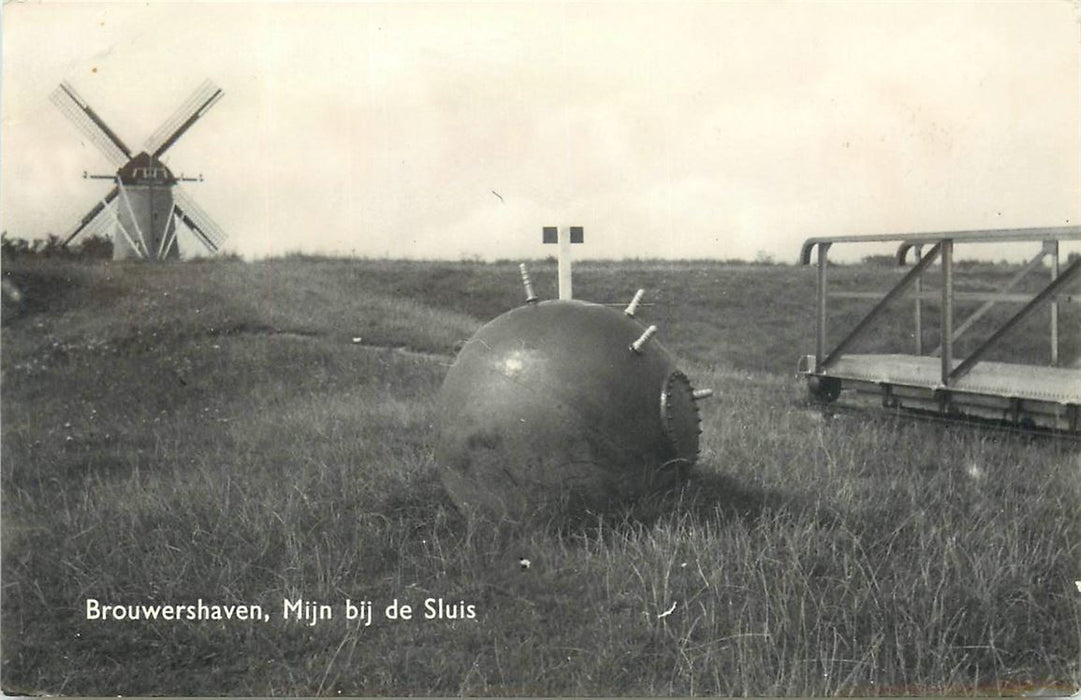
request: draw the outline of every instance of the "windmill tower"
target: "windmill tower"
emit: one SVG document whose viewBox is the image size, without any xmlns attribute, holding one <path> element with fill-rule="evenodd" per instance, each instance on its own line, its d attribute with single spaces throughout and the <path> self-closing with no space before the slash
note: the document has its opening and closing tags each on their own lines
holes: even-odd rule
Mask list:
<svg viewBox="0 0 1081 700">
<path fill-rule="evenodd" d="M 51 100 L 118 169 L 114 175 L 83 175 L 87 178 L 114 180 L 114 186 L 79 222 L 63 239 L 64 247 L 82 233 L 111 234 L 114 242 L 114 259 L 166 260 L 179 258 L 176 223 L 181 222 L 209 252 L 216 253 L 227 238 L 224 232 L 192 199 L 180 186 L 180 182 L 202 180 L 176 175 L 160 160 L 169 148 L 223 96 L 222 90 L 207 80 L 149 138 L 142 152 L 135 155 L 75 91 L 70 84 L 64 82 L 52 93 Z"/>
</svg>

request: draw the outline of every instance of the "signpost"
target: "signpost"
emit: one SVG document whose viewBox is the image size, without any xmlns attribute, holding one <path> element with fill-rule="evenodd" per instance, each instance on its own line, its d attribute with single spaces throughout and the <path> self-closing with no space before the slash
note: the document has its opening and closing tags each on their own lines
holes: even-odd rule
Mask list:
<svg viewBox="0 0 1081 700">
<path fill-rule="evenodd" d="M 543 244 L 558 244 L 558 299 L 563 300 L 572 300 L 571 257 L 571 244 L 582 244 L 584 239 L 584 229 L 580 226 L 563 227 L 545 226 L 543 230 Z"/>
</svg>

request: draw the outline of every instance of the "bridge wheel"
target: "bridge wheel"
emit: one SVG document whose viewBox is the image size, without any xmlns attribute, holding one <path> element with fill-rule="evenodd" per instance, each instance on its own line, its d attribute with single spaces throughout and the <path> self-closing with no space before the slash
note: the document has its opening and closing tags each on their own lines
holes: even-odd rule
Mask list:
<svg viewBox="0 0 1081 700">
<path fill-rule="evenodd" d="M 838 378 L 818 375 L 813 375 L 808 378 L 808 390 L 810 399 L 816 403 L 831 403 L 839 397 L 841 389 L 841 382 Z"/>
</svg>

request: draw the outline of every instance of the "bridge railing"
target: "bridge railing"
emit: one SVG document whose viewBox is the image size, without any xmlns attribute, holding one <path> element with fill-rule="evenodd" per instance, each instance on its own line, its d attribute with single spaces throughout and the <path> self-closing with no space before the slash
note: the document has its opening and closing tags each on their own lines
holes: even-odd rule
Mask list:
<svg viewBox="0 0 1081 700">
<path fill-rule="evenodd" d="M 1081 227 L 1060 227 L 808 238 L 801 248 L 800 263 L 811 264 L 813 253 L 817 252 L 816 313 L 816 338 L 813 374 L 827 374 L 830 366 L 836 362 L 885 310 L 910 289 L 914 289 L 915 355 L 924 355 L 922 332 L 923 301 L 936 295 L 923 291 L 921 283 L 926 272 L 936 260 L 940 261 L 940 343 L 930 354 L 941 357 L 941 386 L 948 387 L 967 374 L 1005 335 L 1040 308 L 1050 304 L 1050 366 L 1059 365 L 1059 338 L 1058 315 L 1060 303 L 1081 303 L 1081 297 L 1063 293 L 1064 287 L 1081 274 L 1081 258 L 1061 268 L 1060 243 L 1064 241 L 1081 241 Z M 828 292 L 828 252 L 835 243 L 894 242 L 898 243 L 896 258 L 899 265 L 906 265 L 909 252 L 913 253 L 914 265 L 888 292 Z M 954 289 L 954 248 L 956 244 L 1003 243 L 1008 242 L 1040 242 L 1040 251 L 999 289 L 991 292 L 959 292 Z M 838 298 L 865 298 L 878 300 L 869 312 L 831 349 L 827 344 L 827 299 L 831 296 Z M 1022 307 L 958 363 L 954 363 L 954 346 L 958 338 L 996 304 L 1004 302 L 1021 303 Z M 1050 279 L 1035 295 L 1012 293 L 1012 288 L 1050 257 Z M 956 301 L 983 301 L 982 305 L 955 327 Z"/>
</svg>

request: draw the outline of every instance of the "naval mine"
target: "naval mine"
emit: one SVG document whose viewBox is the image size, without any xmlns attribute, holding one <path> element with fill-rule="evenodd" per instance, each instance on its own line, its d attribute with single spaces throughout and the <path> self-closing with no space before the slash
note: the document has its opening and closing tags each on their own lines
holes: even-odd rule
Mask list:
<svg viewBox="0 0 1081 700">
<path fill-rule="evenodd" d="M 700 423 L 697 402 L 713 392 L 696 389 L 656 337 L 657 327 L 642 324 L 635 316 L 643 293 L 640 289 L 624 310 L 568 298 L 540 302 L 533 292 L 525 266 L 521 267 L 527 302 L 487 323 L 464 345 L 445 378 L 439 400 L 439 433 L 436 456 L 444 486 L 460 511 L 514 520 L 539 512 L 601 510 L 679 484 L 695 464 L 699 451 Z"/>
</svg>

